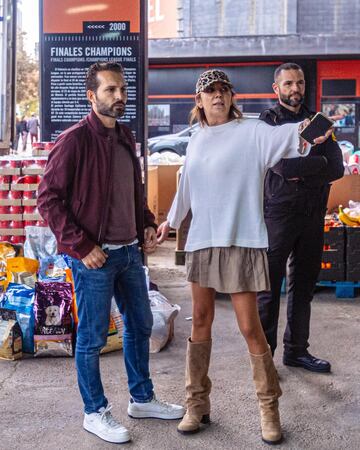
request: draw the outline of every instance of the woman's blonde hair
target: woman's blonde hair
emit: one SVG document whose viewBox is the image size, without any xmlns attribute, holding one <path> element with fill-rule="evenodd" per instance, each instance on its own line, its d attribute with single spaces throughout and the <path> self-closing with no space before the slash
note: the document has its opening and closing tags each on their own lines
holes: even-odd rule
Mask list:
<svg viewBox="0 0 360 450">
<path fill-rule="evenodd" d="M 206 124 L 208 124 L 204 110 L 197 105 L 195 105 L 190 112 L 189 117 L 190 127 L 194 122 L 198 122 L 202 127 Z M 232 105 L 230 106 L 229 115 L 229 119 L 231 120 L 238 119 L 242 118 L 242 113 L 236 104 L 235 100 L 235 96 L 233 92 L 232 101 Z M 196 96 L 200 95 L 200 93 L 196 95 Z"/>
</svg>

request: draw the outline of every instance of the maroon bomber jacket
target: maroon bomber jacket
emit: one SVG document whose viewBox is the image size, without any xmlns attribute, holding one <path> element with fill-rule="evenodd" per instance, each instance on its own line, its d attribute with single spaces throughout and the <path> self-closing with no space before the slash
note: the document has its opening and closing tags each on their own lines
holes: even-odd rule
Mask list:
<svg viewBox="0 0 360 450">
<path fill-rule="evenodd" d="M 97 245 L 102 245 L 109 211 L 110 196 L 109 191 L 113 174 L 111 169 L 112 165 L 112 141 L 106 129 L 93 111 L 78 123 L 62 133 L 58 138 L 54 147 L 50 154 L 43 178 L 39 186 L 38 201 L 38 208 L 42 217 L 47 220 L 51 229 L 56 237 L 58 245 L 58 251 L 66 253 L 75 258 L 82 259 Z M 121 124 L 116 124 L 118 138 L 131 154 L 134 166 L 135 206 L 137 237 L 141 246 L 144 239 L 144 228 L 150 226 L 156 228 L 153 215 L 146 204 L 141 177 L 141 170 L 135 149 L 135 144 L 131 131 L 125 126 Z"/>
</svg>

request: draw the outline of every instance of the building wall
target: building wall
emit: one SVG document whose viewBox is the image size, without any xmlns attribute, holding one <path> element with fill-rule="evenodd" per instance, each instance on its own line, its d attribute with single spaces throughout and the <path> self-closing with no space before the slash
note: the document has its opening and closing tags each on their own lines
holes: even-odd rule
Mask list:
<svg viewBox="0 0 360 450">
<path fill-rule="evenodd" d="M 360 0 L 298 0 L 298 33 L 303 34 L 320 34 L 353 33 L 360 32 Z"/>
<path fill-rule="evenodd" d="M 329 34 L 349 32 L 353 33 L 360 32 L 360 0 L 354 0 L 229 0 L 178 0 L 178 14 L 180 37 L 241 36 L 301 34 Z"/>
</svg>

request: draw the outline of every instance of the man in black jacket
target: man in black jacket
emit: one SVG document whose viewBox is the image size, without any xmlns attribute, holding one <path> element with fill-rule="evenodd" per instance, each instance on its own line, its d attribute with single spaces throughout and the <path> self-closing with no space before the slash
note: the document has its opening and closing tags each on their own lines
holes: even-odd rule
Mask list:
<svg viewBox="0 0 360 450">
<path fill-rule="evenodd" d="M 284 348 L 283 363 L 290 366 L 301 367 L 314 372 L 329 372 L 331 367 L 329 362 L 312 356 L 307 350 L 309 335 L 311 304 L 313 293 L 320 269 L 323 245 L 324 218 L 330 186 L 330 182 L 342 177 L 344 171 L 341 151 L 334 137 L 319 145 L 314 145 L 306 158 L 284 159 L 268 171 L 265 181 L 264 194 L 264 212 L 269 238 L 268 256 L 271 286 L 271 292 L 260 292 L 257 298 L 260 317 L 268 342 L 274 355 L 277 344 L 277 333 L 282 280 L 286 273 L 286 264 L 289 257 L 288 272 L 288 291 L 287 324 L 284 336 Z M 292 63 L 286 63 L 277 68 L 274 75 L 273 88 L 278 97 L 278 105 L 261 113 L 260 119 L 271 125 L 281 125 L 287 123 L 300 122 L 314 115 L 303 104 L 305 89 L 304 73 L 299 65 Z"/>
</svg>

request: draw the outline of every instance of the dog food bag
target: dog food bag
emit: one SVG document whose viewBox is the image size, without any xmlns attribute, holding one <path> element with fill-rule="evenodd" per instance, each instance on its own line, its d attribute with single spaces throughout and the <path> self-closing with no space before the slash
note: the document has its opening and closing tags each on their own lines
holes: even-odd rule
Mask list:
<svg viewBox="0 0 360 450">
<path fill-rule="evenodd" d="M 21 329 L 16 319 L 16 312 L 11 310 L 7 309 L 0 308 L 0 359 L 12 360 L 16 360 L 22 357 L 22 336 Z"/>
<path fill-rule="evenodd" d="M 76 330 L 78 322 L 78 314 L 76 300 L 75 289 L 73 277 L 71 268 L 68 268 L 65 270 L 66 274 L 66 282 L 71 283 L 72 287 L 73 294 L 72 305 L 72 314 L 74 325 L 75 330 Z M 67 261 L 66 257 L 64 261 Z"/>
<path fill-rule="evenodd" d="M 7 274 L 6 273 L 6 268 L 7 260 L 8 258 L 12 258 L 16 256 L 16 251 L 14 247 L 9 243 L 0 243 L 0 292 L 5 292 Z"/>
<path fill-rule="evenodd" d="M 38 281 L 51 282 L 65 282 L 67 277 L 66 273 L 66 269 L 68 269 L 68 266 L 64 258 L 60 255 L 56 255 L 54 256 L 50 256 L 40 259 L 40 266 L 38 276 Z"/>
<path fill-rule="evenodd" d="M 7 259 L 7 283 L 14 283 L 26 285 L 32 288 L 34 288 L 37 277 L 37 273 L 39 266 L 39 264 L 37 260 L 32 259 L 24 257 L 16 257 Z"/>
<path fill-rule="evenodd" d="M 22 348 L 23 352 L 34 353 L 34 301 L 35 291 L 30 287 L 13 283 L 9 283 L 7 291 L 3 295 L 0 307 L 15 311 L 17 320 L 21 328 L 22 334 Z"/>
<path fill-rule="evenodd" d="M 122 334 L 122 318 L 114 298 L 112 298 L 110 317 L 110 320 L 106 345 L 102 349 L 100 353 L 103 354 L 123 349 Z"/>
<path fill-rule="evenodd" d="M 34 306 L 35 320 L 35 333 L 34 337 L 35 347 L 35 356 L 73 356 L 71 304 L 72 302 L 72 288 L 70 283 L 54 282 L 36 282 L 35 287 L 35 302 Z"/>
</svg>

